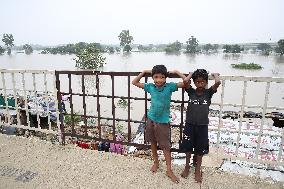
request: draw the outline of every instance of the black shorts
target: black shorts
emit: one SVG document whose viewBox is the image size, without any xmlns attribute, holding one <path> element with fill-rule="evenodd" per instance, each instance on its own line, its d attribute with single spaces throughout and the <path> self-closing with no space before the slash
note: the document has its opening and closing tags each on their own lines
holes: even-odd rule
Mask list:
<svg viewBox="0 0 284 189">
<path fill-rule="evenodd" d="M 184 153 L 189 152 L 199 155 L 203 155 L 208 153 L 209 151 L 208 129 L 208 125 L 198 125 L 186 124 L 183 133 L 183 138 L 180 145 L 180 152 Z"/>
</svg>

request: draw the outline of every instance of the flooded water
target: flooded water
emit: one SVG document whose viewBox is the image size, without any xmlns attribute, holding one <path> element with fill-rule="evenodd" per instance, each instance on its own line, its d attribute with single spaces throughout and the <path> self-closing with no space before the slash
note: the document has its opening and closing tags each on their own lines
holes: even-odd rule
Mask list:
<svg viewBox="0 0 284 189">
<path fill-rule="evenodd" d="M 103 70 L 106 71 L 141 71 L 145 69 L 150 69 L 157 64 L 165 64 L 169 70 L 176 69 L 186 73 L 194 70 L 198 68 L 204 68 L 211 72 L 218 72 L 222 75 L 254 76 L 275 77 L 284 77 L 284 57 L 276 56 L 264 56 L 252 54 L 238 54 L 236 55 L 219 53 L 217 54 L 211 54 L 189 55 L 181 53 L 180 55 L 168 55 L 163 52 L 151 52 L 147 53 L 139 52 L 133 52 L 129 55 L 115 54 L 103 54 L 106 59 L 106 64 Z M 75 66 L 74 55 L 61 55 L 39 54 L 39 52 L 35 52 L 31 55 L 19 54 L 14 54 L 11 56 L 4 55 L 0 56 L 0 63 L 1 69 L 27 69 L 50 70 L 76 70 Z M 241 70 L 232 68 L 231 64 L 237 64 L 240 63 L 255 63 L 260 65 L 264 68 L 261 70 Z"/>
<path fill-rule="evenodd" d="M 284 77 L 284 57 L 276 56 L 264 56 L 252 54 L 242 54 L 236 55 L 219 53 L 217 54 L 209 54 L 189 55 L 181 53 L 180 55 L 168 55 L 163 52 L 151 52 L 147 53 L 139 52 L 133 52 L 129 55 L 115 54 L 103 54 L 106 59 L 106 64 L 102 71 L 124 71 L 139 72 L 145 69 L 150 69 L 157 64 L 164 64 L 170 70 L 177 69 L 184 73 L 191 72 L 198 68 L 203 68 L 209 71 L 210 73 L 217 72 L 224 76 L 250 76 L 273 77 Z M 0 63 L 1 69 L 18 69 L 41 70 L 78 70 L 75 66 L 74 55 L 61 55 L 39 54 L 39 52 L 35 52 L 30 55 L 13 53 L 12 56 L 4 55 L 0 56 Z M 248 105 L 264 105 L 265 83 L 248 82 L 247 96 L 245 102 Z M 242 100 L 242 96 L 243 82 L 226 82 L 224 103 L 230 103 L 241 104 Z M 284 107 L 284 83 L 271 83 L 268 101 L 268 106 Z M 240 63 L 255 63 L 260 65 L 264 68 L 260 70 L 242 70 L 232 68 L 231 64 L 237 64 Z M 127 80 L 118 78 L 115 82 L 115 95 L 122 96 L 127 94 L 127 87 L 121 87 L 122 83 Z M 102 86 L 101 91 L 107 94 L 111 95 L 111 86 L 110 79 L 106 77 L 100 80 Z M 95 82 L 94 78 L 86 78 L 86 89 L 89 94 L 95 91 Z M 75 77 L 72 88 L 74 92 L 81 92 L 81 77 Z M 131 85 L 131 96 L 143 96 L 145 93 Z M 68 91 L 68 83 L 67 77 L 61 79 L 61 91 Z M 111 99 L 102 106 L 103 112 L 111 109 Z M 38 90 L 43 89 L 42 81 L 44 79 L 39 77 L 36 79 Z M 217 94 L 213 98 L 213 102 L 220 102 L 220 94 L 221 89 L 219 89 Z M 32 88 L 32 77 L 26 79 L 26 87 Z M 76 107 L 82 107 L 82 99 L 79 98 L 74 101 Z M 127 119 L 127 113 L 122 111 L 117 115 Z M 90 111 L 96 111 L 94 98 L 91 106 Z M 172 97 L 180 100 L 180 93 L 175 93 Z M 7 74 L 7 87 L 12 87 L 9 81 Z M 137 106 L 145 107 L 142 102 Z M 51 82 L 50 82 L 49 88 L 53 87 Z M 259 109 L 254 111 L 260 112 L 263 110 Z M 141 113 L 137 113 L 137 116 L 141 117 Z M 241 108 L 235 108 L 238 112 Z M 15 81 L 18 85 L 22 83 Z M 2 89 L 2 81 L 0 86 Z"/>
</svg>

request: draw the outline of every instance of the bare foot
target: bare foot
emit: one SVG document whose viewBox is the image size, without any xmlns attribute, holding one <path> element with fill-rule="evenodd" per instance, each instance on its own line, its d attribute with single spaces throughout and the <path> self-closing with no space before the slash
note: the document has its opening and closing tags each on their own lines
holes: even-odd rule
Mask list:
<svg viewBox="0 0 284 189">
<path fill-rule="evenodd" d="M 159 164 L 155 163 L 154 163 L 150 170 L 152 171 L 150 172 L 156 173 L 158 168 L 159 168 Z"/>
<path fill-rule="evenodd" d="M 180 181 L 178 177 L 176 177 L 172 171 L 167 171 L 166 174 L 171 180 L 172 181 L 176 183 L 180 183 L 178 182 Z"/>
<path fill-rule="evenodd" d="M 181 177 L 186 178 L 188 177 L 190 169 L 190 166 L 185 166 L 184 170 L 181 175 Z"/>
<path fill-rule="evenodd" d="M 195 180 L 197 183 L 201 183 L 202 181 L 202 172 L 200 171 L 195 171 Z"/>
</svg>

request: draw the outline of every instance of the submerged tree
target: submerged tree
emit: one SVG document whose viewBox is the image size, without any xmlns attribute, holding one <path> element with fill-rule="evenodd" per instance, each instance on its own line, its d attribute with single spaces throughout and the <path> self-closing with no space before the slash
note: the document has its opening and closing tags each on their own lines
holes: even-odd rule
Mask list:
<svg viewBox="0 0 284 189">
<path fill-rule="evenodd" d="M 5 51 L 5 49 L 0 46 L 0 55 L 2 55 Z"/>
<path fill-rule="evenodd" d="M 278 53 L 282 56 L 284 53 L 284 39 L 280 39 L 282 40 L 279 40 L 277 44 L 279 45 L 275 48 L 276 53 Z"/>
<path fill-rule="evenodd" d="M 120 41 L 120 46 L 123 47 L 123 52 L 130 52 L 132 49 L 130 45 L 133 40 L 133 37 L 129 34 L 129 30 L 122 30 L 122 32 L 120 33 L 118 37 Z"/>
<path fill-rule="evenodd" d="M 193 36 L 191 36 L 186 43 L 187 44 L 186 47 L 186 53 L 195 53 L 199 51 L 197 49 L 198 45 L 198 40 Z"/>
<path fill-rule="evenodd" d="M 223 48 L 224 49 L 223 52 L 226 53 L 239 53 L 245 49 L 243 47 L 242 49 L 239 45 L 235 44 L 237 45 L 224 45 Z"/>
<path fill-rule="evenodd" d="M 23 46 L 24 51 L 25 49 L 25 54 L 31 54 L 33 51 L 32 47 L 30 46 L 32 45 L 26 44 Z"/>
<path fill-rule="evenodd" d="M 5 44 L 7 47 L 7 54 L 10 55 L 11 53 L 11 49 L 13 45 L 14 47 L 13 41 L 14 43 L 13 35 L 11 34 L 3 34 L 3 36 L 2 40 Z"/>
<path fill-rule="evenodd" d="M 271 50 L 272 50 L 272 48 L 269 44 L 265 43 L 260 43 L 257 47 L 258 50 L 261 50 L 263 55 L 269 55 Z"/>
<path fill-rule="evenodd" d="M 92 45 L 87 47 L 86 48 L 81 50 L 80 52 L 76 54 L 77 58 L 73 59 L 76 61 L 76 65 L 75 66 L 82 69 L 93 69 L 97 70 L 99 68 L 103 67 L 104 63 L 105 65 L 105 60 L 106 58 L 102 56 L 101 52 L 97 47 L 96 45 Z"/>
<path fill-rule="evenodd" d="M 166 53 L 179 53 L 181 49 L 182 45 L 183 44 L 178 41 L 175 42 L 170 44 L 168 45 L 167 45 L 165 49 Z"/>
</svg>

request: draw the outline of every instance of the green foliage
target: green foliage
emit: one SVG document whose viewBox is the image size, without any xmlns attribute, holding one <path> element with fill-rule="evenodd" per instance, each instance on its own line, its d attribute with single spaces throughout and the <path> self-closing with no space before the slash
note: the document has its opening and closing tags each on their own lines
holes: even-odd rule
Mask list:
<svg viewBox="0 0 284 189">
<path fill-rule="evenodd" d="M 124 46 L 123 51 L 123 52 L 127 52 L 127 53 L 131 51 L 132 50 L 131 46 L 127 44 L 127 45 Z"/>
<path fill-rule="evenodd" d="M 64 119 L 64 123 L 67 125 L 72 125 L 72 120 L 71 115 L 65 115 Z M 75 125 L 76 125 L 82 120 L 80 116 L 75 113 L 73 114 L 74 124 Z"/>
<path fill-rule="evenodd" d="M 119 99 L 118 104 L 117 102 L 118 107 L 123 108 L 121 109 L 126 109 L 128 105 L 128 102 L 124 99 Z"/>
<path fill-rule="evenodd" d="M 231 64 L 233 68 L 242 69 L 262 69 L 262 67 L 260 65 L 252 63 L 246 64 L 248 63 L 243 63 L 239 64 Z"/>
<path fill-rule="evenodd" d="M 121 45 L 123 47 L 123 51 L 125 52 L 129 52 L 133 49 L 130 46 L 131 42 L 132 44 L 133 38 L 129 33 L 129 30 L 122 30 L 122 31 L 119 35 L 118 37 L 120 41 L 120 47 Z"/>
<path fill-rule="evenodd" d="M 40 53 L 43 54 L 49 54 L 47 53 L 54 54 L 76 54 L 80 53 L 80 51 L 89 47 L 96 46 L 96 48 L 100 50 L 102 52 L 106 51 L 105 50 L 101 45 L 100 43 L 90 43 L 90 44 L 83 42 L 78 42 L 80 43 L 73 44 L 69 44 L 61 46 L 60 46 L 53 48 L 46 48 Z"/>
<path fill-rule="evenodd" d="M 186 47 L 186 53 L 195 53 L 199 51 L 197 49 L 198 45 L 198 40 L 193 36 L 191 36 L 186 43 L 187 44 Z"/>
<path fill-rule="evenodd" d="M 123 124 L 122 124 L 119 122 L 117 122 L 116 127 L 118 133 L 123 133 L 123 128 L 124 128 Z"/>
<path fill-rule="evenodd" d="M 103 57 L 100 51 L 95 44 L 93 44 L 82 50 L 78 53 L 76 54 L 77 58 L 73 59 L 76 61 L 76 65 L 75 66 L 82 69 L 93 69 L 97 70 L 99 68 L 103 67 L 103 66 L 105 63 L 105 57 Z"/>
<path fill-rule="evenodd" d="M 238 45 L 224 45 L 223 47 L 224 51 L 222 52 L 229 53 L 239 53 L 245 49 L 242 48 Z"/>
<path fill-rule="evenodd" d="M 219 45 L 217 44 L 211 45 L 213 44 L 208 43 L 210 44 L 205 44 L 202 48 L 203 50 L 207 52 L 212 51 L 217 52 L 217 51 L 219 47 Z"/>
<path fill-rule="evenodd" d="M 269 55 L 272 49 L 272 48 L 269 44 L 265 43 L 262 43 L 258 45 L 257 48 L 259 50 L 261 50 L 263 55 Z"/>
<path fill-rule="evenodd" d="M 282 40 L 279 40 L 277 44 L 279 45 L 275 48 L 276 53 L 278 53 L 282 56 L 284 53 L 284 39 L 280 39 Z"/>
<path fill-rule="evenodd" d="M 0 46 L 0 55 L 2 55 L 5 51 L 5 49 Z"/>
<path fill-rule="evenodd" d="M 153 44 L 151 44 L 147 46 L 139 45 L 138 46 L 138 50 L 146 52 L 151 52 L 153 49 Z"/>
<path fill-rule="evenodd" d="M 108 49 L 109 53 L 113 54 L 115 52 L 114 47 L 108 47 Z"/>
<path fill-rule="evenodd" d="M 11 49 L 13 45 L 14 47 L 13 41 L 14 43 L 13 35 L 11 34 L 3 34 L 2 42 L 3 41 L 7 47 L 7 52 L 10 56 L 11 53 Z"/>
<path fill-rule="evenodd" d="M 177 41 L 173 43 L 172 43 L 168 45 L 167 45 L 165 49 L 166 53 L 175 53 L 180 52 L 182 45 L 183 44 L 178 41 Z"/>
<path fill-rule="evenodd" d="M 33 48 L 30 46 L 32 45 L 26 44 L 23 46 L 23 50 L 24 49 L 26 54 L 31 54 L 33 52 Z"/>
<path fill-rule="evenodd" d="M 120 52 L 121 49 L 118 47 L 115 48 L 116 52 Z"/>
</svg>

